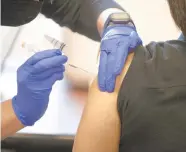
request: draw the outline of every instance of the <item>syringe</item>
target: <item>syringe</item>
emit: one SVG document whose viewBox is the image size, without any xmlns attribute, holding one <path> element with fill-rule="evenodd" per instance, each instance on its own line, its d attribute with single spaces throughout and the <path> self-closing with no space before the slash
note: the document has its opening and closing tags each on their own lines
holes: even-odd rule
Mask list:
<svg viewBox="0 0 186 152">
<path fill-rule="evenodd" d="M 61 42 L 58 40 L 50 36 L 46 35 L 43 36 L 53 45 L 53 47 L 58 49 L 63 50 L 64 47 L 66 46 L 65 43 Z M 68 64 L 68 66 L 79 69 L 85 72 L 89 73 L 89 72 L 81 68 L 71 64 Z"/>
<path fill-rule="evenodd" d="M 49 41 L 53 46 L 54 48 L 59 49 L 62 51 L 65 46 L 66 46 L 65 43 L 61 42 L 58 40 L 57 40 L 54 38 L 50 36 L 46 35 L 44 35 L 45 39 Z M 23 44 L 22 42 L 22 48 L 25 48 L 30 52 L 36 53 L 40 50 L 34 45 L 28 44 L 24 42 Z M 76 66 L 72 64 L 68 64 L 67 62 L 67 65 L 73 68 L 78 69 L 82 71 L 88 73 L 92 73 L 88 71 Z"/>
<path fill-rule="evenodd" d="M 44 35 L 44 36 L 46 39 L 47 40 L 53 45 L 53 47 L 58 49 L 63 50 L 64 47 L 66 46 L 65 43 L 59 41 L 54 38 L 51 37 L 47 35 Z"/>
</svg>

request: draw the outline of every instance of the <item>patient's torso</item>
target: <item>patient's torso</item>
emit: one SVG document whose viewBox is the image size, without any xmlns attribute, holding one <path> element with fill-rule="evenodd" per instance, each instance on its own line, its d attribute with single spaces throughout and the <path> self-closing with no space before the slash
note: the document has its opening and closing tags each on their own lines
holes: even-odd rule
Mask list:
<svg viewBox="0 0 186 152">
<path fill-rule="evenodd" d="M 186 151 L 186 42 L 182 41 L 171 41 L 163 43 L 152 43 L 145 47 L 138 48 L 136 52 L 132 63 L 121 87 L 118 99 L 118 109 L 121 121 L 121 129 L 120 152 L 182 152 Z"/>
</svg>

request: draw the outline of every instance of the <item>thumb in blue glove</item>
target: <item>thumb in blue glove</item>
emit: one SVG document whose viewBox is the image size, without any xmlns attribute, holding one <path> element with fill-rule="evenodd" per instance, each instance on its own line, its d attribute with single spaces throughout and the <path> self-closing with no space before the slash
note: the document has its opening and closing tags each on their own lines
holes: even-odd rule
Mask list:
<svg viewBox="0 0 186 152">
<path fill-rule="evenodd" d="M 65 68 L 63 64 L 67 62 L 67 57 L 63 55 L 62 55 L 60 50 L 48 50 L 37 53 L 27 60 L 22 66 L 18 68 L 17 73 L 17 94 L 12 100 L 12 105 L 15 113 L 18 119 L 20 120 L 23 125 L 28 126 L 32 126 L 38 120 L 43 116 L 48 106 L 49 98 L 49 96 L 51 92 L 53 84 L 58 80 L 64 79 L 63 78 L 63 73 L 65 69 Z"/>
</svg>

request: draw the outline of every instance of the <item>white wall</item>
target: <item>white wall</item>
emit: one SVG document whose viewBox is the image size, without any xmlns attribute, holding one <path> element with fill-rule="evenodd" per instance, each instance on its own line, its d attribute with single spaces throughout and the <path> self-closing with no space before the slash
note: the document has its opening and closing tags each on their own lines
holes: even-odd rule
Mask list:
<svg viewBox="0 0 186 152">
<path fill-rule="evenodd" d="M 19 29 L 19 27 L 0 27 L 0 34 L 1 32 L 0 36 L 1 34 L 0 39 L 0 61 L 5 58 L 7 54 L 10 49 L 12 43 L 15 38 L 17 33 L 18 33 Z M 1 40 L 6 40 L 6 43 L 2 43 L 3 41 Z"/>
<path fill-rule="evenodd" d="M 166 0 L 118 0 L 118 2 L 120 2 L 124 8 L 126 8 L 133 18 L 137 26 L 138 30 L 139 33 L 146 45 L 146 43 L 148 43 L 153 40 L 156 41 L 162 41 L 170 39 L 178 38 L 179 32 L 174 23 L 170 14 L 169 8 Z"/>
</svg>

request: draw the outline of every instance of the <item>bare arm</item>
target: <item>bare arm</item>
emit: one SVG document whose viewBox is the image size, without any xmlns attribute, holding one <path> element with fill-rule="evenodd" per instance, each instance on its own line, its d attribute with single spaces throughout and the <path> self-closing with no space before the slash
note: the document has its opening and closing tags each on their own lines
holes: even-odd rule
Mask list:
<svg viewBox="0 0 186 152">
<path fill-rule="evenodd" d="M 133 58 L 133 54 L 130 54 L 127 60 L 124 68 L 121 75 L 119 76 L 118 76 L 116 85 L 115 90 L 113 93 L 108 93 L 99 91 L 99 89 L 97 85 L 97 79 L 95 79 L 90 87 L 89 92 L 88 100 L 85 106 L 84 110 L 74 143 L 73 152 L 118 152 L 119 150 L 120 127 L 120 121 L 119 116 L 117 110 L 117 98 L 120 87 L 124 77 L 128 69 Z"/>
<path fill-rule="evenodd" d="M 17 118 L 12 107 L 12 101 L 10 100 L 8 100 L 2 103 L 1 104 L 1 140 L 15 133 L 24 127 L 21 123 Z"/>
</svg>

